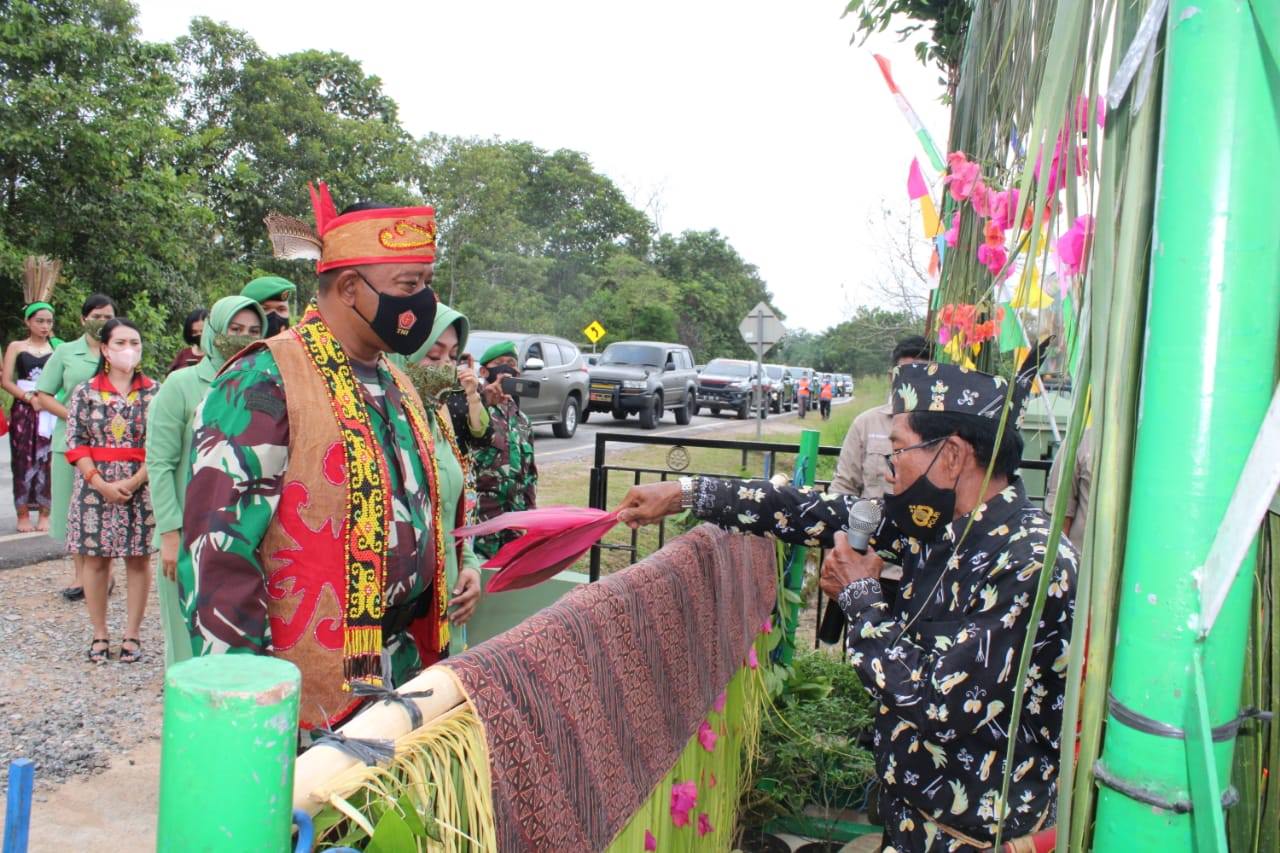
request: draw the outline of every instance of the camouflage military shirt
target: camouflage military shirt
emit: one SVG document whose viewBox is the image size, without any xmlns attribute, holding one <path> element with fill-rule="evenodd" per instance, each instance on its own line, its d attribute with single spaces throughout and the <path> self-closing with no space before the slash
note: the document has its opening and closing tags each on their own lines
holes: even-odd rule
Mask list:
<svg viewBox="0 0 1280 853">
<path fill-rule="evenodd" d="M 536 508 L 537 473 L 534 454 L 532 423 L 514 401 L 500 406 L 489 406 L 492 434 L 490 444 L 475 451 L 473 458 L 477 496 L 477 519 L 484 521 L 506 512 Z M 501 546 L 519 534 L 504 532 L 492 536 L 476 538 L 473 548 L 479 556 L 486 559 L 493 556 Z"/>
<path fill-rule="evenodd" d="M 293 511 L 280 496 L 289 459 L 290 427 L 281 374 L 271 351 L 264 349 L 246 355 L 215 379 L 194 420 L 193 469 L 183 514 L 184 549 L 191 554 L 179 567 L 180 598 L 196 655 L 224 652 L 263 653 L 271 649 L 272 639 L 267 607 L 268 587 L 258 548 L 275 513 Z M 386 368 L 352 364 L 378 441 L 386 457 L 395 523 L 389 529 L 385 597 L 388 608 L 406 604 L 432 592 L 433 577 L 421 567 L 433 566 L 430 512 L 426 475 L 393 380 Z M 399 684 L 422 668 L 416 646 L 407 633 L 384 637 L 384 646 L 391 652 L 394 680 Z M 321 530 L 313 542 L 298 542 L 312 555 L 334 547 L 334 537 Z M 321 591 L 301 589 L 300 610 L 313 607 Z"/>
</svg>

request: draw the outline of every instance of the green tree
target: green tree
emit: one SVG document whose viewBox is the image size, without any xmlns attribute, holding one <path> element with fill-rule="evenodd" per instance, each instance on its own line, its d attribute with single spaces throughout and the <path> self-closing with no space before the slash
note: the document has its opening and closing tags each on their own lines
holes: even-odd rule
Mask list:
<svg viewBox="0 0 1280 853">
<path fill-rule="evenodd" d="M 64 260 L 65 286 L 55 293 L 61 334 L 75 334 L 79 295 L 98 289 L 119 298 L 127 312 L 138 293 L 150 292 L 153 303 L 165 308 L 194 303 L 196 260 L 212 218 L 196 202 L 198 186 L 174 167 L 180 136 L 167 109 L 177 91 L 172 72 L 177 58 L 169 46 L 143 43 L 137 38 L 132 5 L 122 0 L 11 0 L 0 8 L 0 165 L 0 313 L 12 327 L 20 306 L 20 259 L 28 253 L 44 253 Z"/>
<path fill-rule="evenodd" d="M 667 235 L 660 237 L 655 248 L 655 265 L 663 277 L 676 283 L 678 312 L 677 326 L 680 342 L 690 346 L 698 360 L 703 361 L 718 357 L 748 357 L 751 353 L 738 331 L 739 324 L 757 302 L 771 300 L 771 294 L 754 266 L 746 262 L 725 238 L 714 229 L 710 231 L 686 231 L 678 237 Z"/>
</svg>

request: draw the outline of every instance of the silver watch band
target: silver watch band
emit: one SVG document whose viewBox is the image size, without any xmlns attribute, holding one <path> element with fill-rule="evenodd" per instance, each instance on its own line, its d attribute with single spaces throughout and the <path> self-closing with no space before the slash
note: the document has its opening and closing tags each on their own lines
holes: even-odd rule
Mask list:
<svg viewBox="0 0 1280 853">
<path fill-rule="evenodd" d="M 695 486 L 695 478 L 690 476 L 684 476 L 679 478 L 679 482 L 681 489 L 681 509 L 688 509 L 692 508 L 694 502 Z"/>
</svg>

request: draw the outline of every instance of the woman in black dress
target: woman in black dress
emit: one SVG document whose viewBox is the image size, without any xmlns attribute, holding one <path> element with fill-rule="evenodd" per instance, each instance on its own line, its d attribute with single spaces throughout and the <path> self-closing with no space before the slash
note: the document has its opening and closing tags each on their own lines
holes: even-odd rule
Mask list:
<svg viewBox="0 0 1280 853">
<path fill-rule="evenodd" d="M 15 506 L 19 532 L 45 531 L 49 530 L 50 493 L 50 460 L 52 432 L 54 421 L 51 415 L 40 413 L 35 406 L 36 397 L 35 386 L 42 370 L 53 352 L 52 334 L 54 317 L 52 309 L 47 303 L 32 303 L 24 312 L 29 334 L 25 340 L 13 342 L 6 350 L 0 384 L 13 398 L 10 419 L 11 464 Z M 32 511 L 38 512 L 38 523 L 33 527 L 29 516 Z"/>
</svg>

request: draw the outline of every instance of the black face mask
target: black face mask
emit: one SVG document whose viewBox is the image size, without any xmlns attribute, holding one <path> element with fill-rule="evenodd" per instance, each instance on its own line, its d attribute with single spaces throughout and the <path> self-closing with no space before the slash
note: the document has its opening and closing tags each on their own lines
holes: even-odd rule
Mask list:
<svg viewBox="0 0 1280 853">
<path fill-rule="evenodd" d="M 266 332 L 265 337 L 272 337 L 289 327 L 289 319 L 281 316 L 275 313 L 266 313 Z"/>
<path fill-rule="evenodd" d="M 429 338 L 436 314 L 437 302 L 434 292 L 429 286 L 417 293 L 409 296 L 395 296 L 377 291 L 360 272 L 356 270 L 361 279 L 378 296 L 378 306 L 372 321 L 355 309 L 356 313 L 365 321 L 391 351 L 408 356 L 419 350 Z"/>
<path fill-rule="evenodd" d="M 903 534 L 923 542 L 934 541 L 954 516 L 956 501 L 956 488 L 942 488 L 932 483 L 927 476 L 942 451 L 941 446 L 926 470 L 905 490 L 899 494 L 885 495 L 883 499 L 885 515 Z"/>
</svg>

